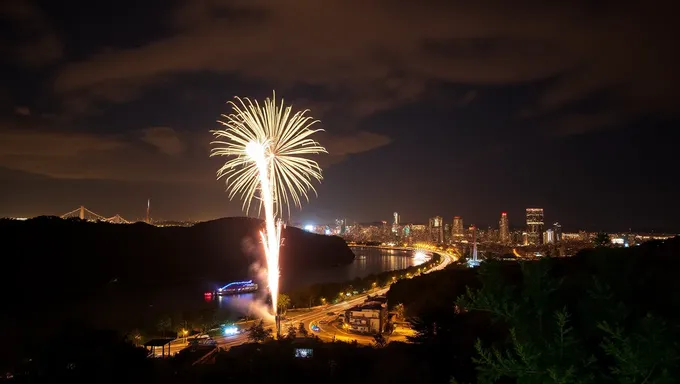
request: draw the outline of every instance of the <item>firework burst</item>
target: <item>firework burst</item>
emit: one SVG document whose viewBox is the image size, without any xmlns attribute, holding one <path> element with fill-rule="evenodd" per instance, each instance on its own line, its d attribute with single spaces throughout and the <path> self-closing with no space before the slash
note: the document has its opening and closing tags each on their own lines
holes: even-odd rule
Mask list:
<svg viewBox="0 0 680 384">
<path fill-rule="evenodd" d="M 290 106 L 284 107 L 283 99 L 277 107 L 275 95 L 272 99 L 267 98 L 262 106 L 255 100 L 237 98 L 229 103 L 234 111 L 228 115 L 222 115 L 225 121 L 219 121 L 226 129 L 211 131 L 216 139 L 212 144 L 217 146 L 211 150 L 211 156 L 226 156 L 231 157 L 217 172 L 217 179 L 225 179 L 230 200 L 239 195 L 243 201 L 243 209 L 248 213 L 252 205 L 254 197 L 258 202 L 258 215 L 263 209 L 265 214 L 265 228 L 261 235 L 267 262 L 268 283 L 272 298 L 273 310 L 276 315 L 277 306 L 279 271 L 279 249 L 281 242 L 281 223 L 278 219 L 286 209 L 290 216 L 290 202 L 300 208 L 303 200 L 309 201 L 308 191 L 316 193 L 313 182 L 322 180 L 321 170 L 316 161 L 307 158 L 304 156 L 328 152 L 323 147 L 309 137 L 320 130 L 310 129 L 318 121 L 306 116 L 307 110 L 292 114 Z"/>
</svg>

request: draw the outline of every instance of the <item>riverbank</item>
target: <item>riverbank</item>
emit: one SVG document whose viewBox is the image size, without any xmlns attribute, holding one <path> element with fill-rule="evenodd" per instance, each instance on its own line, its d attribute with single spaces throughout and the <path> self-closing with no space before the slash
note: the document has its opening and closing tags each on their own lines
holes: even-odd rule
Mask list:
<svg viewBox="0 0 680 384">
<path fill-rule="evenodd" d="M 387 271 L 375 274 L 370 274 L 364 277 L 358 277 L 349 281 L 314 284 L 310 286 L 291 291 L 286 293 L 290 299 L 291 308 L 308 307 L 341 302 L 345 297 L 351 297 L 355 295 L 369 291 L 376 288 L 386 287 L 390 284 L 400 279 L 419 275 L 436 265 L 441 261 L 441 255 L 433 252 L 430 256 L 430 259 L 418 265 L 396 270 Z M 397 251 L 414 251 L 410 248 L 382 247 L 371 247 L 382 249 Z"/>
<path fill-rule="evenodd" d="M 441 261 L 441 255 L 433 253 L 430 259 L 419 265 L 401 269 L 388 271 L 340 282 L 321 283 L 313 284 L 282 292 L 289 297 L 289 310 L 292 315 L 304 315 L 326 306 L 352 300 L 366 293 L 384 288 L 401 279 L 417 276 L 433 268 Z M 217 325 L 234 324 L 239 318 L 234 316 L 223 316 L 223 312 L 214 312 L 206 311 L 191 314 L 186 312 L 173 316 L 162 315 L 158 320 L 156 328 L 146 326 L 146 332 L 137 329 L 135 333 L 152 335 L 158 332 L 158 327 L 165 327 L 170 332 L 174 329 L 179 332 L 184 326 L 197 330 L 211 329 Z M 232 305 L 248 310 L 250 303 L 256 301 L 258 296 L 248 294 L 249 298 L 229 297 L 224 297 L 220 300 L 229 300 L 240 301 Z M 390 247 L 385 249 L 392 251 L 405 251 L 412 252 L 412 249 Z M 412 257 L 399 255 L 393 257 Z M 226 307 L 230 306 L 227 301 Z M 140 323 L 139 327 L 144 327 Z"/>
</svg>

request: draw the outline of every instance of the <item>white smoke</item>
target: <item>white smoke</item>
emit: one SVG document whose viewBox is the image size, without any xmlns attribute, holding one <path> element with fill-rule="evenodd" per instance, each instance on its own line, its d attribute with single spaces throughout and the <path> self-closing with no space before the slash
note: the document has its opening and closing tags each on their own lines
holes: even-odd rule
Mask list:
<svg viewBox="0 0 680 384">
<path fill-rule="evenodd" d="M 241 244 L 242 250 L 246 255 L 251 256 L 255 256 L 256 260 L 260 256 L 258 250 L 257 244 L 253 241 L 253 239 L 249 237 L 246 237 L 242 239 Z"/>
<path fill-rule="evenodd" d="M 275 318 L 269 311 L 269 306 L 263 300 L 259 299 L 249 299 L 241 297 L 237 297 L 230 301 L 230 305 L 231 305 L 243 313 L 247 313 L 249 317 L 258 318 L 263 320 L 268 323 L 275 323 Z"/>
<path fill-rule="evenodd" d="M 263 319 L 264 321 L 273 323 L 275 320 L 274 316 L 270 313 L 270 307 L 262 297 L 251 299 L 243 297 L 236 297 L 229 303 L 239 311 L 247 314 L 251 317 Z M 245 237 L 241 243 L 244 254 L 251 257 L 256 260 L 249 266 L 249 272 L 255 279 L 261 287 L 267 287 L 267 269 L 263 267 L 260 261 L 261 257 L 260 247 L 249 237 Z"/>
<path fill-rule="evenodd" d="M 249 272 L 253 275 L 260 285 L 265 285 L 266 287 L 267 277 L 267 269 L 262 266 L 259 262 L 254 262 L 256 263 L 251 264 L 249 268 Z"/>
</svg>

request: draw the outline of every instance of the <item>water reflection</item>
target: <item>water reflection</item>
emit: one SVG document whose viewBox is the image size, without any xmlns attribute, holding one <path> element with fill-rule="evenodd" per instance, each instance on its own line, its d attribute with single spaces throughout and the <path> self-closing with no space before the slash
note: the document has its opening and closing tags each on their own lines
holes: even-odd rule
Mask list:
<svg viewBox="0 0 680 384">
<path fill-rule="evenodd" d="M 172 286 L 161 290 L 142 292 L 136 292 L 132 294 L 113 294 L 85 303 L 88 313 L 96 323 L 106 327 L 126 327 L 131 329 L 143 324 L 155 324 L 161 316 L 183 316 L 183 314 L 195 314 L 207 310 L 216 309 L 218 319 L 235 319 L 246 314 L 260 312 L 260 307 L 252 307 L 251 303 L 262 303 L 267 290 L 263 284 L 259 292 L 231 296 L 201 297 L 208 287 L 199 285 Z M 414 251 L 378 249 L 357 247 L 352 249 L 357 258 L 351 264 L 332 268 L 282 271 L 281 283 L 284 292 L 316 283 L 349 281 L 353 279 L 392 270 L 402 269 L 424 263 L 428 259 L 414 258 Z"/>
<path fill-rule="evenodd" d="M 356 256 L 355 260 L 349 265 L 330 268 L 312 270 L 296 271 L 282 271 L 282 285 L 285 291 L 316 283 L 333 282 L 340 282 L 352 280 L 358 277 L 362 277 L 387 271 L 403 269 L 413 266 L 417 266 L 426 262 L 430 258 L 414 258 L 415 252 L 409 250 L 387 249 L 382 249 L 362 247 L 353 247 L 352 250 Z"/>
<path fill-rule="evenodd" d="M 247 294 L 224 296 L 217 296 L 216 302 L 218 308 L 222 309 L 226 309 L 233 308 L 240 302 L 251 302 L 256 301 L 257 298 L 255 293 L 247 293 Z"/>
</svg>

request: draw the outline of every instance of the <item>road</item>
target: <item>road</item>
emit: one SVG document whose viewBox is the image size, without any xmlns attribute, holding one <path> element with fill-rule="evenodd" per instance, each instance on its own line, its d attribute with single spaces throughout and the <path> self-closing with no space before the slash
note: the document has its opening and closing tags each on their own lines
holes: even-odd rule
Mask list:
<svg viewBox="0 0 680 384">
<path fill-rule="evenodd" d="M 388 287 L 373 290 L 364 294 L 356 295 L 350 299 L 337 304 L 315 307 L 309 310 L 297 312 L 289 311 L 289 315 L 281 324 L 281 331 L 284 335 L 289 325 L 298 326 L 302 321 L 311 333 L 326 341 L 335 340 L 349 342 L 356 340 L 359 344 L 373 344 L 373 336 L 350 333 L 341 329 L 330 322 L 337 319 L 337 315 L 352 307 L 365 301 L 369 294 L 373 296 L 385 294 L 389 289 Z M 248 342 L 247 333 L 243 333 L 235 335 L 214 338 L 221 349 L 228 349 Z M 441 251 L 433 251 L 441 255 L 442 262 L 425 273 L 443 269 L 457 260 L 457 256 Z M 388 337 L 388 341 L 406 341 L 406 336 L 410 335 L 410 330 L 398 327 L 393 334 Z M 186 347 L 185 343 L 172 343 L 172 350 L 173 354 Z M 311 324 L 317 324 L 320 328 L 318 332 L 311 330 Z M 276 332 L 273 324 L 266 327 Z M 333 315 L 329 315 L 332 311 Z"/>
</svg>

